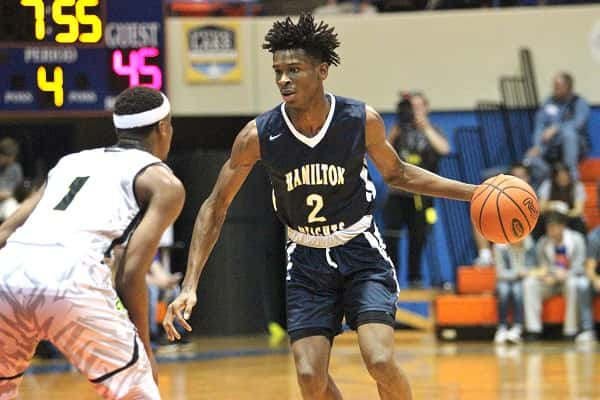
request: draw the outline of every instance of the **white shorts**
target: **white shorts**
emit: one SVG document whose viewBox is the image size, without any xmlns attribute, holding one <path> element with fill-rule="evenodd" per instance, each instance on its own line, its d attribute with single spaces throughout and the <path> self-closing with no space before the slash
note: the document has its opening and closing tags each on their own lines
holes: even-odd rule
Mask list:
<svg viewBox="0 0 600 400">
<path fill-rule="evenodd" d="M 84 373 L 101 396 L 108 399 L 161 399 L 153 378 L 150 363 L 142 343 L 133 324 L 122 306 L 112 285 L 110 271 L 107 266 L 93 259 L 56 246 L 37 246 L 9 243 L 0 253 L 0 400 L 16 398 L 19 385 L 40 340 L 49 340 L 61 351 L 74 366 Z"/>
</svg>

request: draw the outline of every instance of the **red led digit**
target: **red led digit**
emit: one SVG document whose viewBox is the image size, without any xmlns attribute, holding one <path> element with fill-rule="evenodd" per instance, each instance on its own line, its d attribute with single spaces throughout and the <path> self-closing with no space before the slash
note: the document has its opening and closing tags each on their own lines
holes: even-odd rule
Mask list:
<svg viewBox="0 0 600 400">
<path fill-rule="evenodd" d="M 122 76 L 129 76 L 129 86 L 139 86 L 139 73 L 138 56 L 136 51 L 131 51 L 129 55 L 129 64 L 123 64 L 123 55 L 121 50 L 115 50 L 113 53 L 112 62 L 112 66 L 113 70 L 117 75 Z"/>
<path fill-rule="evenodd" d="M 140 48 L 137 53 L 138 58 L 139 74 L 146 76 L 152 76 L 152 81 L 148 84 L 144 84 L 144 86 L 149 86 L 159 91 L 162 87 L 162 72 L 158 66 L 154 65 L 146 65 L 146 57 L 155 57 L 159 55 L 159 49 L 155 48 Z"/>
</svg>

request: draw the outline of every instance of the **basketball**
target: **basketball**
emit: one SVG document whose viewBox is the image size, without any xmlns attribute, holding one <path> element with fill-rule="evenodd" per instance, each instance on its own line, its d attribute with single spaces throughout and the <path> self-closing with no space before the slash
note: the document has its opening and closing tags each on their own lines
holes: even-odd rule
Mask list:
<svg viewBox="0 0 600 400">
<path fill-rule="evenodd" d="M 499 175 L 486 180 L 479 186 L 472 197 L 470 209 L 471 221 L 479 233 L 488 240 L 495 243 L 513 243 L 524 239 L 533 229 L 538 219 L 539 213 L 538 199 L 532 187 L 521 179 L 508 175 Z"/>
</svg>

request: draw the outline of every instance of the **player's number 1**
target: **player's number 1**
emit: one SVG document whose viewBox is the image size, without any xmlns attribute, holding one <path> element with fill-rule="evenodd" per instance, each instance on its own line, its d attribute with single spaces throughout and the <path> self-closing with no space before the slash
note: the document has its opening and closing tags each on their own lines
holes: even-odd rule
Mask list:
<svg viewBox="0 0 600 400">
<path fill-rule="evenodd" d="M 77 194 L 81 189 L 88 179 L 89 175 L 88 177 L 78 177 L 73 180 L 69 187 L 69 191 L 54 208 L 54 210 L 65 211 L 71 203 Z"/>
<path fill-rule="evenodd" d="M 308 223 L 319 222 L 325 222 L 326 218 L 322 216 L 318 216 L 319 211 L 323 208 L 324 202 L 322 196 L 317 194 L 311 194 L 307 196 L 306 201 L 307 206 L 313 207 L 312 211 L 308 214 Z"/>
</svg>

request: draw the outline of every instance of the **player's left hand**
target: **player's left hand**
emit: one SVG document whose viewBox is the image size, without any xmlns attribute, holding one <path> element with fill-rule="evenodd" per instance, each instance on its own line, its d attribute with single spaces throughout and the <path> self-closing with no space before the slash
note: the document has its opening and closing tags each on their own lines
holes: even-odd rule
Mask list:
<svg viewBox="0 0 600 400">
<path fill-rule="evenodd" d="M 197 301 L 197 297 L 195 291 L 183 289 L 181 293 L 177 297 L 168 307 L 162 324 L 169 340 L 172 341 L 181 339 L 181 336 L 173 324 L 175 319 L 188 331 L 192 331 L 192 328 L 187 321 L 190 318 L 191 312 Z"/>
</svg>

